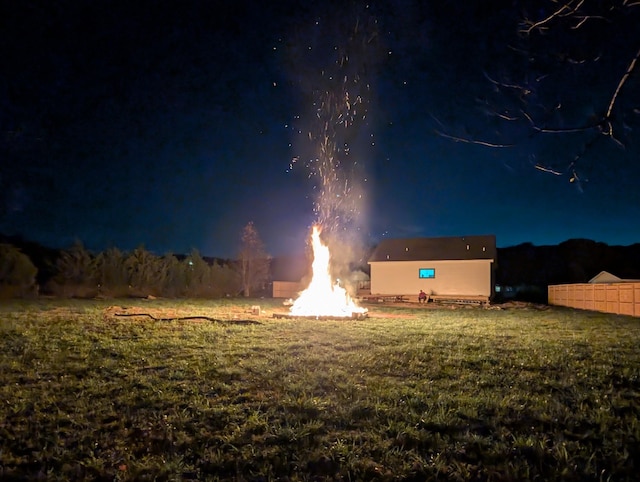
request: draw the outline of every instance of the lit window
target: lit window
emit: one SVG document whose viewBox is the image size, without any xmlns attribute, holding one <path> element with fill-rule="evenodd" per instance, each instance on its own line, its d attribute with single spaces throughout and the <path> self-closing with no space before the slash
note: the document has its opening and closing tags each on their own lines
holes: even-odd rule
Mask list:
<svg viewBox="0 0 640 482">
<path fill-rule="evenodd" d="M 435 269 L 433 268 L 420 268 L 419 271 L 419 278 L 422 279 L 435 278 Z"/>
</svg>

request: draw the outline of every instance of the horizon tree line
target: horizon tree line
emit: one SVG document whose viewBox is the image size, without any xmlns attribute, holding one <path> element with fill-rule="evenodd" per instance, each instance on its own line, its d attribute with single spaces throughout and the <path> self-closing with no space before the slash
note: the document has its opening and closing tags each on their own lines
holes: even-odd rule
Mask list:
<svg viewBox="0 0 640 482">
<path fill-rule="evenodd" d="M 265 292 L 269 275 L 270 259 L 253 223 L 249 222 L 245 227 L 241 236 L 239 254 L 237 260 L 204 259 L 195 248 L 187 255 L 166 254 L 161 256 L 153 254 L 142 245 L 127 253 L 115 247 L 96 253 L 89 251 L 79 239 L 69 248 L 60 251 L 55 258 L 45 260 L 48 277 L 42 282 L 37 281 L 38 269 L 32 259 L 19 248 L 9 243 L 0 244 L 0 298 L 23 298 L 46 294 L 61 297 L 93 298 L 98 297 L 112 298 L 123 297 L 200 297 L 219 298 L 227 296 L 254 296 Z"/>
</svg>

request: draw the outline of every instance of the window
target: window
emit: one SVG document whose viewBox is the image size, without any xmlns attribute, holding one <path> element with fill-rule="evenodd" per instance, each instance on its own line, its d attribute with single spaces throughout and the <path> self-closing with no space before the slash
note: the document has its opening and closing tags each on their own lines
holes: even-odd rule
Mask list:
<svg viewBox="0 0 640 482">
<path fill-rule="evenodd" d="M 420 268 L 419 271 L 419 278 L 422 279 L 435 278 L 435 269 L 433 268 Z"/>
</svg>

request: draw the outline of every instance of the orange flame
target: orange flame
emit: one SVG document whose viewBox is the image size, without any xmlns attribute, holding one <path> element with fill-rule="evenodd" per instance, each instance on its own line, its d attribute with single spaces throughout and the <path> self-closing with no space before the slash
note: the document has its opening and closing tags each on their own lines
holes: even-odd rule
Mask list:
<svg viewBox="0 0 640 482">
<path fill-rule="evenodd" d="M 290 309 L 291 315 L 308 316 L 351 317 L 355 313 L 365 313 L 367 310 L 356 305 L 345 289 L 337 283 L 333 283 L 329 271 L 330 253 L 328 247 L 322 243 L 320 236 L 321 228 L 315 224 L 312 231 L 312 245 L 313 249 L 312 278 L 309 285 L 294 302 Z"/>
</svg>

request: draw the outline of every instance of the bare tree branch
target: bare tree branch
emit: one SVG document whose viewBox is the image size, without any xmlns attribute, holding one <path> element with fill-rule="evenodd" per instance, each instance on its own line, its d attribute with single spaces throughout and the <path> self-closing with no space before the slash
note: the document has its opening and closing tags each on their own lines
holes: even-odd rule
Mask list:
<svg viewBox="0 0 640 482">
<path fill-rule="evenodd" d="M 530 114 L 522 110 L 522 114 L 529 122 L 531 127 L 534 131 L 542 133 L 561 134 L 580 132 L 588 131 L 592 129 L 601 128 L 602 121 L 598 121 L 597 123 L 589 124 L 584 126 L 578 127 L 560 128 L 562 127 L 542 127 L 538 126 L 532 118 Z"/>
<path fill-rule="evenodd" d="M 476 101 L 482 106 L 482 110 L 486 115 L 491 116 L 497 117 L 506 121 L 517 121 L 522 118 L 510 114 L 508 110 L 499 111 L 491 106 L 489 102 L 485 99 L 476 98 Z"/>
<path fill-rule="evenodd" d="M 551 168 L 544 166 L 540 164 L 536 164 L 534 167 L 539 170 L 559 176 L 563 175 L 563 173 Z"/>
<path fill-rule="evenodd" d="M 501 87 L 509 88 L 518 91 L 520 91 L 522 96 L 530 95 L 532 92 L 530 89 L 524 86 L 516 84 L 503 83 L 495 80 L 490 77 L 484 70 L 483 72 L 484 76 L 491 82 L 495 85 Z"/>
<path fill-rule="evenodd" d="M 622 87 L 629 77 L 633 71 L 635 67 L 636 63 L 640 57 L 640 48 L 630 63 L 625 73 L 620 80 L 610 101 L 605 117 L 605 119 L 611 119 L 611 113 L 616 102 L 619 93 Z"/>
<path fill-rule="evenodd" d="M 487 147 L 496 148 L 509 148 L 515 146 L 512 144 L 498 144 L 490 142 L 479 140 L 464 138 L 450 135 L 442 132 L 436 129 L 435 133 L 442 137 L 450 139 L 456 142 L 460 142 L 472 144 L 482 145 Z"/>
<path fill-rule="evenodd" d="M 573 0 L 570 1 L 562 5 L 555 11 L 545 18 L 536 22 L 527 20 L 524 21 L 529 26 L 521 32 L 529 34 L 534 30 L 540 30 L 545 28 L 546 24 L 557 18 L 564 17 L 569 17 L 577 13 L 577 12 L 583 4 L 585 0 L 579 0 L 576 5 L 571 5 L 575 3 Z"/>
<path fill-rule="evenodd" d="M 597 15 L 586 15 L 584 16 L 576 16 L 577 20 L 578 18 L 578 23 L 570 27 L 571 29 L 575 30 L 579 28 L 588 20 L 599 20 L 608 21 L 610 20 L 605 17 Z"/>
</svg>

